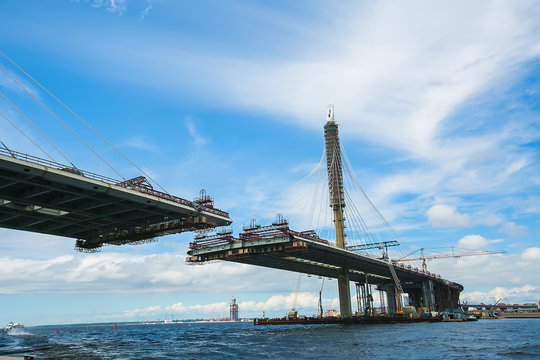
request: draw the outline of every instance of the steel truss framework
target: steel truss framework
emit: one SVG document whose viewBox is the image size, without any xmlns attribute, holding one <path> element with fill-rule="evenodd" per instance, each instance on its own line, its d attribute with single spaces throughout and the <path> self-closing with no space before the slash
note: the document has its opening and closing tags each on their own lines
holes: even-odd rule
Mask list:
<svg viewBox="0 0 540 360">
<path fill-rule="evenodd" d="M 387 261 L 336 247 L 323 239 L 315 240 L 309 236 L 302 236 L 302 233 L 290 230 L 285 222 L 262 227 L 245 228 L 238 238 L 233 237 L 231 232 L 196 238 L 190 245 L 189 255 L 186 259 L 186 264 L 202 264 L 218 260 L 223 260 L 303 273 L 337 279 L 341 268 L 348 269 L 349 280 L 357 283 L 377 285 L 389 294 L 388 299 L 394 298 L 395 285 Z M 463 289 L 462 285 L 443 279 L 438 275 L 431 273 L 426 273 L 408 266 L 396 265 L 395 270 L 404 289 L 409 295 L 411 305 L 437 311 L 458 308 L 459 294 Z M 395 305 L 389 300 L 389 311 L 395 310 Z"/>
<path fill-rule="evenodd" d="M 227 213 L 213 207 L 213 201 L 203 193 L 201 198 L 191 201 L 154 190 L 143 177 L 122 182 L 20 153 L 0 151 L 0 227 L 68 237 L 77 239 L 75 248 L 85 251 L 93 251 L 106 244 L 133 244 L 150 241 L 159 236 L 186 231 L 205 229 L 228 225 L 232 223 Z"/>
</svg>

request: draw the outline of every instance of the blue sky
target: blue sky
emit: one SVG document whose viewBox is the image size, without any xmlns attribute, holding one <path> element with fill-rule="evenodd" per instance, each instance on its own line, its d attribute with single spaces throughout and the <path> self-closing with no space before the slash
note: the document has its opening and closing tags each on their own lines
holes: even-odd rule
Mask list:
<svg viewBox="0 0 540 360">
<path fill-rule="evenodd" d="M 239 226 L 254 214 L 265 214 L 278 195 L 288 191 L 318 163 L 323 149 L 322 127 L 327 104 L 334 104 L 343 144 L 362 187 L 411 249 L 456 246 L 471 249 L 506 250 L 508 254 L 428 262 L 429 269 L 466 286 L 462 299 L 488 302 L 501 296 L 511 302 L 530 302 L 540 298 L 539 190 L 540 114 L 540 11 L 533 1 L 444 2 L 268 1 L 31 1 L 4 0 L 0 6 L 1 51 L 32 75 L 173 194 L 192 199 L 203 187 Z M 37 324 L 225 316 L 231 296 L 239 298 L 241 316 L 282 315 L 291 306 L 297 274 L 225 263 L 190 268 L 183 264 L 191 234 L 168 236 L 158 242 L 136 247 L 108 247 L 98 254 L 77 254 L 70 239 L 0 229 L 0 320 Z M 43 111 L 2 72 L 0 76 L 0 90 L 20 107 L 78 167 L 116 177 L 113 172 Z M 38 87 L 25 80 L 31 91 L 53 108 L 127 179 L 140 173 L 53 102 Z M 15 150 L 44 156 L 3 118 L 0 122 L 0 139 Z M 303 278 L 298 308 L 308 314 L 315 312 L 319 282 L 313 278 Z M 45 147 L 43 140 L 0 98 L 0 108 Z M 335 281 L 325 285 L 325 307 L 336 307 Z M 19 73 L 3 58 L 0 64 L 20 77 Z"/>
</svg>

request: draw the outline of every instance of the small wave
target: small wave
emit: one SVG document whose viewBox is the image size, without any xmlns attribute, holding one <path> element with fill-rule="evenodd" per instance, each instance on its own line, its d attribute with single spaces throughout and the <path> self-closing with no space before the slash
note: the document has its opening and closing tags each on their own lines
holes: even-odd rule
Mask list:
<svg viewBox="0 0 540 360">
<path fill-rule="evenodd" d="M 499 354 L 502 355 L 506 357 L 513 358 L 521 357 L 528 358 L 533 358 L 539 355 L 535 352 L 514 351 L 509 351 L 511 352 L 504 352 Z"/>
<path fill-rule="evenodd" d="M 37 336 L 25 330 L 21 329 L 12 329 L 7 332 L 6 335 L 11 336 Z"/>
</svg>

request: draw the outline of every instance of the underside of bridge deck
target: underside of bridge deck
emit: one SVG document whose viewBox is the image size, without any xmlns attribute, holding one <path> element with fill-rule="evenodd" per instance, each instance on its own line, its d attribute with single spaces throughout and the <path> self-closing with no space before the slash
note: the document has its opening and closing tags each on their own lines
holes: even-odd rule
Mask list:
<svg viewBox="0 0 540 360">
<path fill-rule="evenodd" d="M 315 275 L 331 278 L 338 278 L 339 269 L 347 269 L 350 281 L 370 284 L 393 288 L 394 284 L 388 262 L 384 260 L 338 248 L 321 239 L 310 238 L 299 233 L 289 231 L 289 233 L 270 237 L 256 237 L 249 239 L 236 239 L 228 235 L 220 237 L 228 241 L 219 242 L 210 237 L 206 239 L 206 244 L 202 241 L 192 243 L 186 262 L 190 264 L 201 264 L 212 261 L 221 260 L 242 263 Z M 420 271 L 399 265 L 395 265 L 395 270 L 403 287 L 410 295 L 410 299 L 414 306 L 419 307 L 429 303 L 437 312 L 450 308 L 457 308 L 459 301 L 459 294 L 463 289 L 462 285 L 443 279 L 437 275 Z"/>
<path fill-rule="evenodd" d="M 105 244 L 118 244 L 145 242 L 166 234 L 228 225 L 232 222 L 226 212 L 213 208 L 213 203 L 209 197 L 190 201 L 156 191 L 141 177 L 130 181 L 118 181 L 76 169 L 18 153 L 0 154 L 0 227 L 63 236 L 78 239 L 77 244 L 79 249 L 94 250 Z"/>
</svg>

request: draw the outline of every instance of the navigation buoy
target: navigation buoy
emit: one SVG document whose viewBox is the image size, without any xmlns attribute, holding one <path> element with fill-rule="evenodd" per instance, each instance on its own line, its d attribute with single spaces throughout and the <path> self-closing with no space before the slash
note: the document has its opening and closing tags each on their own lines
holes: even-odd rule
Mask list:
<svg viewBox="0 0 540 360">
<path fill-rule="evenodd" d="M 114 327 L 115 331 L 117 328 L 117 324 L 115 322 Z"/>
<path fill-rule="evenodd" d="M 57 335 L 59 332 L 58 328 L 56 331 Z"/>
</svg>

